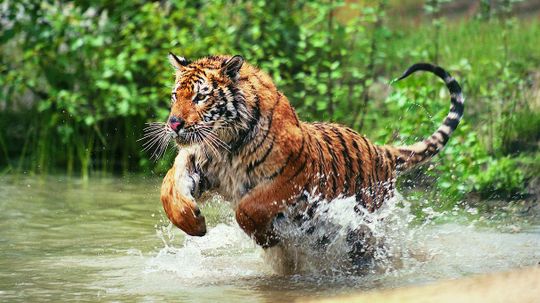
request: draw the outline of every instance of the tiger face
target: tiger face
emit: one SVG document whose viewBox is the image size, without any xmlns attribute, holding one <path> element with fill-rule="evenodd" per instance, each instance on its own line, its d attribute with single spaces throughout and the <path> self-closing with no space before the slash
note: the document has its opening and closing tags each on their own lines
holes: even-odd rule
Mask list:
<svg viewBox="0 0 540 303">
<path fill-rule="evenodd" d="M 170 53 L 169 60 L 176 70 L 176 80 L 171 96 L 171 109 L 167 124 L 178 145 L 206 144 L 215 147 L 223 147 L 230 138 L 249 119 L 249 115 L 243 94 L 236 84 L 244 61 L 240 55 L 231 57 L 219 56 L 208 57 L 192 62 Z"/>
</svg>

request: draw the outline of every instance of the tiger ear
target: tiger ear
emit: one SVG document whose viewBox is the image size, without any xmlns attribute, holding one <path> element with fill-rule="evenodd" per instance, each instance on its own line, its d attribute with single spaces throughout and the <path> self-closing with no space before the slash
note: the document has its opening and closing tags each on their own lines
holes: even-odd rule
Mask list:
<svg viewBox="0 0 540 303">
<path fill-rule="evenodd" d="M 170 63 L 174 68 L 179 70 L 182 69 L 190 63 L 188 60 L 183 57 L 179 57 L 174 54 L 171 52 L 169 52 L 168 58 Z"/>
<path fill-rule="evenodd" d="M 238 79 L 239 73 L 239 72 L 244 62 L 244 58 L 240 55 L 236 55 L 231 58 L 223 63 L 221 70 L 222 74 L 226 75 L 230 78 L 234 80 Z"/>
</svg>

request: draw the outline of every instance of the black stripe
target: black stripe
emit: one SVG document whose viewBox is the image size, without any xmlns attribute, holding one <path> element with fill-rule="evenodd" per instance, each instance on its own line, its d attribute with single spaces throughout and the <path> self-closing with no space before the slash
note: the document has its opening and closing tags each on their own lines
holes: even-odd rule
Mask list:
<svg viewBox="0 0 540 303">
<path fill-rule="evenodd" d="M 274 144 L 275 140 L 275 136 L 273 136 L 269 147 L 266 151 L 262 158 L 261 158 L 257 160 L 253 163 L 247 166 L 247 173 L 251 173 L 254 169 L 260 165 L 265 162 L 268 156 L 271 152 L 273 149 Z"/>
<path fill-rule="evenodd" d="M 358 148 L 358 145 L 355 138 L 353 138 L 352 141 L 353 148 L 356 153 L 359 154 L 360 154 L 360 152 Z"/>
<path fill-rule="evenodd" d="M 438 76 L 444 80 L 450 76 L 444 69 L 438 66 L 433 66 L 432 64 L 431 69 L 431 71 Z M 430 71 L 430 69 L 427 69 L 427 71 Z"/>
<path fill-rule="evenodd" d="M 375 159 L 376 165 L 375 165 L 373 170 L 374 172 L 375 179 L 377 182 L 381 180 L 379 177 L 379 175 L 378 170 L 381 165 L 382 164 L 380 162 L 381 158 L 379 154 L 378 147 L 376 146 L 372 146 L 374 147 L 375 155 Z"/>
<path fill-rule="evenodd" d="M 288 178 L 287 182 L 291 181 L 292 180 L 296 177 L 303 171 L 306 166 L 308 157 L 305 157 L 303 162 L 302 163 L 297 169 L 294 173 L 290 178 Z"/>
<path fill-rule="evenodd" d="M 189 75 L 189 79 L 193 82 L 197 82 L 201 80 L 204 80 L 204 78 L 200 76 L 195 73 L 193 74 L 190 76 Z"/>
<path fill-rule="evenodd" d="M 366 138 L 362 136 L 361 138 L 362 138 L 366 146 L 368 152 L 368 156 L 371 160 L 373 159 L 373 155 L 371 151 L 371 145 L 367 140 Z M 368 182 L 366 188 L 370 189 L 370 193 L 371 191 L 371 187 L 372 187 L 374 183 L 373 176 L 374 178 L 373 174 L 369 174 L 367 176 L 368 178 Z M 373 161 L 370 162 L 373 163 Z M 371 170 L 372 172 L 372 169 Z"/>
<path fill-rule="evenodd" d="M 448 142 L 449 138 L 449 135 L 443 131 L 441 130 L 437 130 L 437 134 L 438 132 L 442 137 L 442 144 L 444 145 Z"/>
<path fill-rule="evenodd" d="M 233 97 L 232 103 L 234 108 L 238 111 L 238 107 L 239 99 L 244 96 L 242 96 L 239 94 L 239 90 L 236 88 L 231 84 L 227 85 L 227 88 L 231 93 Z"/>
<path fill-rule="evenodd" d="M 352 168 L 351 166 L 352 162 L 346 143 L 343 137 L 343 135 L 338 129 L 334 127 L 333 130 L 337 137 L 338 137 L 341 147 L 342 145 L 342 150 L 341 150 L 344 161 L 345 179 L 343 185 L 344 186 L 343 190 L 343 194 L 347 194 L 349 190 L 349 183 L 352 178 L 351 179 Z"/>
<path fill-rule="evenodd" d="M 459 114 L 459 116 L 461 116 L 464 110 L 464 104 L 456 101 L 452 103 L 452 107 L 451 111 L 455 112 Z"/>
<path fill-rule="evenodd" d="M 258 95 L 256 93 L 254 97 L 255 105 L 251 114 L 252 118 L 248 126 L 249 129 L 254 130 L 256 126 L 259 122 L 261 114 L 260 109 L 260 99 Z M 249 140 L 252 138 L 246 138 Z M 253 87 L 252 85 L 252 89 L 254 89 Z"/>
<path fill-rule="evenodd" d="M 387 175 L 387 170 L 388 164 L 387 166 L 385 155 L 381 148 L 378 148 L 378 156 L 380 160 L 379 163 L 380 170 L 379 181 L 381 181 L 383 182 L 387 180 L 388 173 Z"/>
<path fill-rule="evenodd" d="M 304 132 L 304 130 L 302 127 L 302 134 L 303 138 L 307 141 L 308 150 L 307 153 L 311 155 L 314 151 L 308 148 L 311 146 L 316 146 L 320 149 L 318 151 L 320 157 L 322 153 L 319 142 L 315 139 L 315 144 L 313 144 L 313 136 L 308 132 Z M 319 185 L 321 185 L 322 177 L 321 175 L 324 169 L 324 160 L 323 162 L 321 158 L 318 164 L 319 174 Z M 310 169 L 310 173 L 314 174 L 312 178 L 318 177 L 317 176 L 317 172 L 313 165 Z M 306 183 L 303 188 L 307 188 L 308 183 L 309 184 L 313 184 L 313 180 L 309 178 L 306 178 Z M 312 162 L 317 162 L 312 158 L 310 158 Z M 303 151 L 306 148 L 302 148 Z M 313 195 L 313 190 L 311 192 Z"/>
<path fill-rule="evenodd" d="M 296 113 L 296 112 L 293 107 L 289 105 L 289 107 L 295 120 L 295 122 L 296 126 L 300 127 L 300 122 Z"/>
<path fill-rule="evenodd" d="M 391 182 L 393 169 L 393 161 L 390 153 L 388 149 L 386 148 L 382 150 L 384 150 L 384 157 L 386 164 L 386 177 L 385 181 L 390 182 Z"/>
<path fill-rule="evenodd" d="M 219 106 L 215 109 L 219 111 L 217 112 L 222 118 L 225 114 L 226 110 L 226 105 L 225 107 L 226 101 L 225 94 L 221 88 L 219 88 L 217 89 L 219 98 L 220 99 L 217 103 L 219 104 L 221 102 L 218 102 L 224 100 L 225 102 L 225 104 L 223 106 L 219 105 L 217 105 Z"/>
<path fill-rule="evenodd" d="M 293 160 L 292 161 L 292 162 L 296 162 L 296 161 L 301 155 L 304 149 L 305 145 L 305 138 L 302 133 L 302 143 L 300 148 L 297 154 Z"/>
<path fill-rule="evenodd" d="M 396 165 L 395 160 L 393 155 L 390 151 L 389 149 L 385 149 L 386 156 L 388 160 L 389 170 L 389 176 L 391 179 L 392 181 L 393 173 L 396 169 Z"/>
<path fill-rule="evenodd" d="M 460 121 L 459 119 L 455 119 L 447 117 L 444 121 L 443 124 L 448 126 L 453 130 L 455 130 L 457 127 Z"/>
<path fill-rule="evenodd" d="M 253 153 L 257 151 L 262 145 L 265 141 L 269 134 L 270 133 L 273 121 L 273 118 L 274 112 L 281 98 L 281 95 L 276 101 L 273 106 L 270 112 L 268 119 L 268 126 L 266 127 L 266 131 L 262 138 L 262 140 L 249 152 Z"/>
<path fill-rule="evenodd" d="M 241 132 L 237 137 L 237 138 L 234 142 L 230 144 L 231 148 L 231 153 L 235 155 L 239 153 L 241 147 L 247 144 L 252 141 L 258 132 L 257 125 L 259 124 L 261 115 L 260 108 L 260 100 L 257 94 L 255 94 L 254 99 L 255 105 L 251 113 L 251 118 L 249 122 L 248 127 Z M 253 84 L 251 86 L 252 90 L 254 90 Z"/>
<path fill-rule="evenodd" d="M 420 160 L 424 160 L 427 157 L 429 157 L 433 155 L 437 152 L 437 144 L 434 142 L 430 141 L 426 143 L 427 145 L 426 149 L 424 150 L 422 154 L 423 158 Z"/>
<path fill-rule="evenodd" d="M 268 118 L 268 126 L 267 124 L 266 130 L 262 138 L 250 152 L 253 153 L 257 151 L 262 145 L 266 140 L 271 130 L 273 120 L 274 108 L 272 108 L 270 114 Z"/>
<path fill-rule="evenodd" d="M 324 165 L 326 161 L 322 150 L 322 147 L 318 139 L 319 138 L 315 138 L 317 149 L 319 156 L 319 189 L 322 193 L 322 189 L 324 188 L 327 181 L 327 177 L 325 173 L 325 167 Z"/>
<path fill-rule="evenodd" d="M 372 158 L 372 152 L 371 154 L 370 144 L 368 140 L 363 136 L 359 137 L 364 141 L 364 143 L 366 146 L 368 153 L 369 158 Z"/>
<path fill-rule="evenodd" d="M 350 128 L 346 127 L 345 126 L 345 130 L 354 136 L 358 135 L 359 134 Z"/>
<path fill-rule="evenodd" d="M 385 149 L 385 153 L 387 157 L 391 162 L 391 163 L 395 162 L 393 160 L 393 156 L 389 149 Z"/>
<path fill-rule="evenodd" d="M 362 138 L 367 149 L 368 154 L 368 158 L 371 159 L 373 159 L 373 155 L 371 149 L 371 145 L 368 140 L 364 137 L 362 135 L 361 139 Z"/>
<path fill-rule="evenodd" d="M 459 93 L 461 92 L 461 88 L 458 83 L 455 79 L 451 79 L 453 80 L 445 84 L 451 93 Z"/>
<path fill-rule="evenodd" d="M 361 158 L 361 153 L 359 149 L 359 147 L 355 139 L 353 139 L 352 142 L 354 151 L 357 155 L 357 169 L 356 186 L 356 191 L 358 191 L 358 189 L 362 187 L 363 175 L 363 167 L 362 169 L 363 162 Z M 360 182 L 359 187 L 358 186 L 358 182 Z"/>
<path fill-rule="evenodd" d="M 266 178 L 270 180 L 271 180 L 278 176 L 282 174 L 286 167 L 289 166 L 289 163 L 292 157 L 292 153 L 290 153 L 287 158 L 284 164 L 277 170 L 271 175 L 268 177 Z"/>
<path fill-rule="evenodd" d="M 364 187 L 363 184 L 364 181 L 363 176 L 363 161 L 361 157 L 361 153 L 358 145 L 356 141 L 357 140 L 353 140 L 353 147 L 358 155 L 357 160 L 357 175 L 355 181 L 355 200 L 360 203 L 365 207 L 365 201 L 363 201 L 362 196 L 362 191 Z"/>
<path fill-rule="evenodd" d="M 232 112 L 230 111 L 226 105 L 230 103 L 233 104 L 233 108 L 237 111 L 234 103 L 235 103 L 234 93 L 228 88 L 230 87 L 226 87 L 222 89 L 224 93 L 223 92 L 223 96 L 226 101 L 226 103 L 223 107 L 225 110 L 225 114 L 224 116 L 228 119 L 232 118 L 231 117 Z M 232 100 L 227 99 L 228 95 L 231 99 L 232 97 Z M 228 94 L 226 93 L 228 90 Z"/>
<path fill-rule="evenodd" d="M 412 158 L 415 154 L 414 152 L 408 149 L 404 148 L 401 148 L 397 150 L 399 151 L 399 152 L 396 158 L 396 167 L 400 167 L 407 162 L 408 159 Z"/>
<path fill-rule="evenodd" d="M 338 168 L 336 163 L 337 159 L 337 158 L 332 148 L 332 142 L 331 138 L 327 135 L 325 130 L 321 130 L 322 135 L 328 149 L 328 151 L 332 159 L 331 158 L 332 174 L 332 193 L 336 195 L 337 188 L 337 184 Z"/>
</svg>

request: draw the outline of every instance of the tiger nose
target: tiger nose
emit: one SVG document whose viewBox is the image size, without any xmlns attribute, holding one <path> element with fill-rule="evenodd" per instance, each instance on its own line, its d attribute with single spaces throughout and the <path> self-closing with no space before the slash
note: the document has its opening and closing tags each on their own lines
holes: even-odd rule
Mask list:
<svg viewBox="0 0 540 303">
<path fill-rule="evenodd" d="M 183 119 L 175 116 L 171 116 L 169 119 L 169 125 L 172 130 L 176 132 L 181 128 L 184 126 L 185 122 Z"/>
</svg>

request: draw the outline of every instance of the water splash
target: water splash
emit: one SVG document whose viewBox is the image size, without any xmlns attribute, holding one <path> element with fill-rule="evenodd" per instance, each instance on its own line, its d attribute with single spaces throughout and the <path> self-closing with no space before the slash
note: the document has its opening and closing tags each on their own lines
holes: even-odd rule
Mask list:
<svg viewBox="0 0 540 303">
<path fill-rule="evenodd" d="M 495 216 L 469 209 L 449 210 L 442 214 L 427 207 L 445 201 L 415 201 L 413 211 L 423 211 L 433 224 L 408 223 L 412 217 L 406 201 L 398 198 L 373 215 L 385 218 L 380 224 L 375 224 L 376 234 L 384 234 L 387 245 L 401 250 L 399 257 L 390 258 L 401 262 L 400 267 L 391 263 L 382 273 L 347 274 L 348 267 L 335 265 L 345 254 L 336 243 L 334 251 L 320 250 L 306 246 L 306 250 L 294 247 L 294 241 L 290 241 L 286 259 L 291 260 L 292 275 L 278 275 L 274 269 L 285 262 L 279 259 L 274 263 L 267 260 L 278 248 L 263 251 L 237 227 L 230 205 L 210 203 L 202 207 L 210 226 L 208 236 L 200 238 L 187 237 L 179 230 L 169 224 L 164 215 L 162 223 L 152 212 L 161 213 L 161 206 L 133 201 L 159 201 L 159 189 L 154 187 L 157 182 L 128 183 L 115 179 L 105 182 L 92 183 L 88 186 L 66 186 L 65 180 L 47 181 L 46 186 L 38 186 L 36 180 L 9 182 L 2 178 L 0 193 L 5 212 L 0 213 L 1 235 L 8 245 L 1 247 L 4 258 L 0 258 L 0 273 L 0 301 L 57 301 L 90 300 L 98 301 L 265 302 L 281 302 L 316 296 L 327 296 L 360 291 L 428 283 L 438 280 L 536 265 L 540 259 L 540 224 L 536 209 L 525 214 L 502 203 Z M 347 220 L 355 223 L 355 216 L 346 203 L 333 201 L 332 210 L 317 222 L 334 222 L 347 226 Z M 293 224 L 287 232 L 293 234 L 299 227 Z M 290 257 L 296 253 L 307 253 L 306 257 Z"/>
<path fill-rule="evenodd" d="M 411 213 L 409 203 L 398 194 L 373 213 L 354 210 L 356 203 L 353 197 L 335 199 L 329 203 L 322 200 L 309 221 L 295 220 L 298 215 L 297 209 L 293 209 L 274 222 L 274 228 L 283 240 L 277 246 L 264 250 L 254 244 L 253 240 L 248 238 L 234 221 L 229 207 L 220 210 L 227 219 L 213 227 L 205 237 L 185 237 L 180 246 L 175 247 L 175 228 L 170 224 L 157 231 L 165 246 L 146 262 L 146 273 L 167 273 L 183 281 L 204 280 L 206 284 L 236 281 L 249 278 L 265 279 L 276 275 L 311 284 L 316 281 L 345 283 L 351 281 L 373 287 L 380 283 L 391 286 L 401 285 L 402 281 L 424 282 L 446 276 L 453 277 L 468 273 L 481 272 L 488 268 L 504 268 L 511 265 L 517 266 L 529 264 L 527 254 L 537 256 L 539 252 L 531 251 L 531 246 L 540 245 L 540 238 L 537 234 L 505 235 L 489 230 L 481 230 L 472 223 L 466 226 L 454 224 L 434 225 L 432 221 L 449 214 L 426 209 L 428 219 L 422 224 L 410 224 L 415 218 Z M 372 249 L 367 266 L 359 267 L 351 259 L 350 253 L 354 246 L 350 239 L 350 232 L 360 228 L 367 237 Z M 518 256 L 511 252 L 516 247 L 524 253 Z M 495 259 L 484 259 L 486 254 L 493 255 Z M 308 198 L 307 203 L 314 203 L 315 198 Z M 514 248 L 504 245 L 513 241 Z M 505 260 L 499 264 L 497 259 Z"/>
<path fill-rule="evenodd" d="M 281 275 L 304 274 L 316 274 L 330 276 L 345 276 L 387 272 L 403 266 L 403 260 L 411 257 L 408 246 L 415 231 L 408 228 L 413 217 L 410 213 L 408 204 L 398 195 L 372 214 L 364 209 L 355 212 L 356 201 L 353 197 L 339 198 L 328 203 L 309 196 L 306 202 L 308 206 L 318 203 L 311 220 L 297 221 L 298 209 L 292 209 L 274 223 L 274 228 L 282 239 L 281 243 L 272 248 L 264 250 L 258 247 L 243 233 L 234 220 L 216 225 L 205 237 L 185 237 L 180 248 L 174 247 L 176 229 L 170 224 L 164 225 L 157 229 L 158 236 L 163 242 L 164 246 L 148 264 L 148 272 L 169 271 L 179 277 L 216 276 L 216 270 L 228 277 L 254 274 L 244 268 L 242 273 L 237 272 L 238 267 L 233 261 L 229 264 L 222 264 L 216 259 L 233 256 L 250 260 L 258 272 L 273 272 Z M 366 257 L 361 267 L 351 259 L 351 252 L 355 249 Z M 232 210 L 228 207 L 221 210 L 223 216 L 230 219 Z M 351 238 L 351 234 L 359 236 Z M 366 247 L 367 251 L 361 252 Z"/>
<path fill-rule="evenodd" d="M 157 231 L 166 245 L 153 257 L 147 261 L 145 273 L 150 274 L 158 272 L 168 272 L 176 278 L 191 284 L 204 283 L 204 284 L 259 275 L 265 271 L 261 270 L 260 249 L 237 226 L 220 223 L 214 227 L 203 237 L 185 237 L 180 247 L 175 247 L 171 244 L 174 239 L 173 227 L 169 224 L 162 230 L 166 232 Z"/>
<path fill-rule="evenodd" d="M 413 232 L 408 228 L 410 221 L 414 218 L 410 214 L 408 206 L 399 195 L 384 203 L 383 207 L 372 213 L 362 208 L 358 208 L 354 197 L 338 198 L 330 202 L 320 201 L 310 220 L 298 220 L 298 213 L 295 209 L 287 213 L 284 217 L 274 223 L 274 227 L 282 239 L 281 244 L 265 251 L 265 260 L 271 264 L 276 272 L 283 274 L 306 273 L 317 273 L 327 275 L 355 275 L 386 272 L 402 266 L 401 261 L 405 255 L 410 256 L 407 251 Z M 308 197 L 308 204 L 316 202 L 316 198 Z"/>
</svg>

